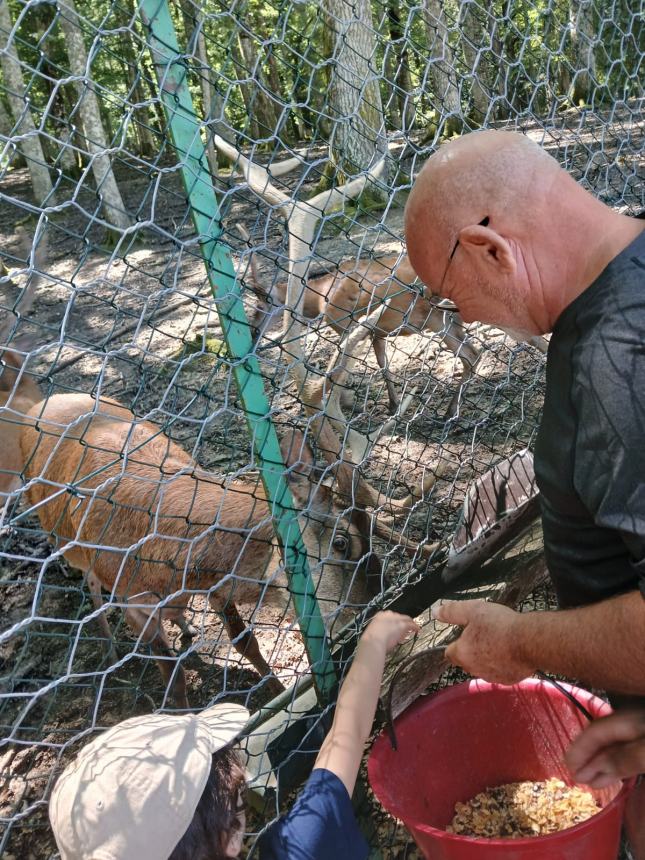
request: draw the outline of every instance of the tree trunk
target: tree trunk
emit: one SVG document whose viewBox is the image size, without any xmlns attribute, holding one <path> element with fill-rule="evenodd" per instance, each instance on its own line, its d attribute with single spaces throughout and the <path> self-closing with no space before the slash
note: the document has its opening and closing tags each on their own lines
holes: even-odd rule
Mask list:
<svg viewBox="0 0 645 860">
<path fill-rule="evenodd" d="M 238 84 L 248 119 L 248 133 L 252 139 L 258 140 L 260 136 L 259 126 L 255 114 L 254 107 L 253 88 L 248 82 L 249 75 L 246 69 L 246 63 L 243 55 L 239 38 L 236 34 L 230 43 L 231 53 L 231 58 L 237 74 Z"/>
<path fill-rule="evenodd" d="M 138 43 L 133 34 L 129 33 L 122 39 L 122 57 L 128 81 L 129 98 L 133 103 L 141 105 L 134 116 L 134 124 L 139 154 L 145 158 L 151 158 L 159 149 L 152 130 L 153 126 L 152 110 L 146 103 L 147 99 L 144 89 L 142 69 L 140 62 L 141 58 L 137 56 Z M 130 26 L 133 19 L 131 15 L 122 14 L 122 22 L 124 26 Z"/>
<path fill-rule="evenodd" d="M 15 167 L 25 167 L 27 164 L 24 158 L 12 139 L 13 135 L 14 124 L 9 112 L 6 107 L 4 101 L 0 98 L 0 134 L 5 140 L 2 141 L 2 148 L 6 154 L 5 156 L 10 164 Z M 11 141 L 7 147 L 6 141 Z"/>
<path fill-rule="evenodd" d="M 311 64 L 317 63 L 317 68 L 310 74 L 308 62 L 312 47 L 303 44 L 298 53 L 304 58 L 305 74 L 308 80 L 304 88 L 300 90 L 299 100 L 302 105 L 302 110 L 305 120 L 314 131 L 313 137 L 329 142 L 332 133 L 333 123 L 329 115 L 327 107 L 328 96 L 332 75 L 332 70 L 329 63 L 320 63 L 320 54 L 324 57 L 331 57 L 334 49 L 334 37 L 329 24 L 329 17 L 324 9 L 319 4 L 316 8 L 317 21 L 314 36 L 318 36 L 322 48 L 319 55 L 314 49 L 314 59 Z M 299 73 L 298 81 L 302 80 Z"/>
<path fill-rule="evenodd" d="M 0 97 L 0 134 L 5 138 L 10 139 L 13 134 L 13 122 L 2 99 Z"/>
<path fill-rule="evenodd" d="M 99 196 L 102 202 L 107 222 L 120 230 L 126 230 L 131 223 L 126 211 L 112 168 L 110 158 L 107 153 L 108 145 L 100 113 L 98 100 L 91 82 L 86 73 L 88 66 L 88 56 L 79 22 L 74 0 L 65 0 L 65 6 L 60 10 L 59 22 L 65 38 L 70 70 L 74 76 L 82 79 L 76 84 L 79 98 L 79 110 L 85 133 L 85 140 L 88 152 L 92 160 L 92 168 Z"/>
<path fill-rule="evenodd" d="M 213 143 L 213 134 L 217 133 L 226 139 L 230 139 L 230 132 L 223 122 L 215 117 L 222 116 L 222 106 L 218 98 L 219 94 L 213 88 L 211 78 L 211 68 L 208 61 L 206 41 L 203 30 L 204 24 L 204 19 L 197 8 L 194 12 L 190 4 L 184 0 L 181 4 L 186 32 L 187 51 L 194 56 L 198 75 L 202 100 L 202 116 L 205 124 L 206 154 L 209 169 L 213 178 L 217 178 L 219 174 L 218 157 L 216 149 Z"/>
<path fill-rule="evenodd" d="M 280 98 L 282 91 L 282 84 L 279 72 L 279 65 L 272 45 L 270 45 L 265 49 L 267 66 L 269 87 L 271 91 L 276 98 Z M 275 103 L 274 105 L 274 111 L 276 108 Z"/>
<path fill-rule="evenodd" d="M 504 54 L 503 29 L 510 13 L 506 10 L 510 5 L 510 0 L 503 5 L 501 14 L 491 17 L 491 37 L 492 53 L 489 59 L 489 65 L 491 72 L 489 79 L 491 92 L 497 96 L 495 104 L 495 118 L 504 118 L 508 116 L 508 107 L 506 97 L 508 85 L 508 59 Z"/>
<path fill-rule="evenodd" d="M 392 127 L 396 129 L 402 129 L 402 121 L 396 83 L 397 71 L 397 57 L 393 44 L 389 44 L 386 48 L 384 64 L 385 66 L 385 75 L 388 93 L 384 108 L 386 114 Z"/>
<path fill-rule="evenodd" d="M 61 162 L 72 177 L 80 177 L 84 166 L 82 153 L 79 144 L 79 130 L 82 125 L 78 112 L 76 96 L 73 85 L 70 83 L 60 87 L 58 91 L 62 114 L 65 124 L 65 129 L 61 137 Z"/>
<path fill-rule="evenodd" d="M 406 35 L 402 29 L 398 4 L 396 0 L 389 0 L 388 9 L 388 19 L 390 36 L 394 49 L 393 53 L 396 60 L 396 70 L 393 82 L 396 86 L 396 94 L 400 123 L 399 127 L 404 131 L 408 131 L 412 129 L 415 119 L 415 106 L 412 94 L 413 88 L 410 72 L 408 46 Z"/>
<path fill-rule="evenodd" d="M 443 0 L 425 0 L 424 10 L 429 56 L 428 71 L 434 99 L 433 105 L 440 117 L 440 125 L 445 122 L 444 133 L 448 135 L 460 131 L 463 125 L 463 120 L 458 86 L 454 52 L 449 42 L 449 36 Z"/>
<path fill-rule="evenodd" d="M 50 204 L 54 202 L 54 193 L 50 175 L 45 159 L 39 135 L 31 114 L 21 67 L 14 42 L 11 38 L 12 23 L 7 0 L 0 0 L 0 60 L 9 103 L 14 118 L 13 129 L 13 136 L 20 135 L 19 148 L 26 161 L 29 170 L 34 198 L 38 205 Z"/>
<path fill-rule="evenodd" d="M 594 9 L 592 0 L 570 0 L 570 32 L 572 52 L 572 64 L 574 73 L 571 96 L 572 104 L 588 103 L 591 98 L 596 71 L 594 52 L 595 29 L 594 24 Z"/>
<path fill-rule="evenodd" d="M 160 99 L 160 95 L 157 89 L 155 71 L 148 51 L 144 51 L 140 56 L 139 60 L 142 73 L 141 82 L 144 89 L 148 94 L 148 98 L 151 102 L 151 111 L 154 115 L 157 126 L 162 136 L 166 133 L 167 120 Z"/>
<path fill-rule="evenodd" d="M 56 13 L 55 8 L 42 3 L 38 8 L 38 13 L 35 18 L 36 31 L 31 33 L 41 47 L 43 58 L 40 66 L 41 82 L 47 93 L 49 108 L 47 119 L 48 136 L 43 142 L 46 148 L 51 171 L 62 171 L 67 177 L 78 178 L 80 174 L 79 166 L 73 146 L 74 129 L 72 123 L 73 100 L 70 101 L 70 85 L 59 85 L 60 71 L 51 55 L 54 48 L 45 36 L 54 22 Z"/>
<path fill-rule="evenodd" d="M 205 123 L 210 123 L 212 119 L 211 112 L 213 105 L 213 98 L 210 77 L 210 68 L 208 63 L 206 43 L 202 29 L 203 21 L 198 23 L 198 29 L 196 43 L 196 51 L 200 72 L 199 76 L 202 95 L 203 117 Z M 218 175 L 218 159 L 213 142 L 212 126 L 206 124 L 205 128 L 206 140 L 206 151 L 210 172 L 215 179 Z"/>
<path fill-rule="evenodd" d="M 367 170 L 375 160 L 387 153 L 387 143 L 379 83 L 379 74 L 375 67 L 376 45 L 369 0 L 324 0 L 324 7 L 329 17 L 330 28 L 333 35 L 332 70 L 327 107 L 334 122 L 330 142 L 330 158 L 347 177 Z"/>
<path fill-rule="evenodd" d="M 484 52 L 487 46 L 484 42 L 484 33 L 489 34 L 481 19 L 486 13 L 472 0 L 466 0 L 461 4 L 460 29 L 462 36 L 461 41 L 467 72 L 471 80 L 471 95 L 472 105 L 470 116 L 477 125 L 482 125 L 486 119 L 490 100 L 482 81 L 485 76 L 485 65 Z"/>
<path fill-rule="evenodd" d="M 279 119 L 274 104 L 267 94 L 267 87 L 263 77 L 255 40 L 246 30 L 240 29 L 239 34 L 239 42 L 246 76 L 251 77 L 254 82 L 252 94 L 252 107 L 261 137 L 266 138 L 271 138 L 277 135 Z"/>
</svg>

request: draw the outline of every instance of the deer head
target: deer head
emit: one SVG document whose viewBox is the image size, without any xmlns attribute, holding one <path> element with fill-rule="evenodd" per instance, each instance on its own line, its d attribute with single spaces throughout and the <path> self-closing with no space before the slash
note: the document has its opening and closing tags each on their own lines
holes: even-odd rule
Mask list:
<svg viewBox="0 0 645 860">
<path fill-rule="evenodd" d="M 341 624 L 347 623 L 356 612 L 366 605 L 374 594 L 381 590 L 381 562 L 371 548 L 372 525 L 370 516 L 360 508 L 350 507 L 338 497 L 333 488 L 335 477 L 332 470 L 322 471 L 316 468 L 313 454 L 302 433 L 293 430 L 283 440 L 281 445 L 287 469 L 288 484 L 296 506 L 301 513 L 299 519 L 311 574 L 322 613 L 330 629 L 336 617 Z"/>
</svg>

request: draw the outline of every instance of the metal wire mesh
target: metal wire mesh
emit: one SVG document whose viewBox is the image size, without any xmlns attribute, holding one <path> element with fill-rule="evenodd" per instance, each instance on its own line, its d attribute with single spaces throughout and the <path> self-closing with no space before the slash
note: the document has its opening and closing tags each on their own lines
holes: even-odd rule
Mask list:
<svg viewBox="0 0 645 860">
<path fill-rule="evenodd" d="M 330 589 L 320 567 L 345 553 L 353 573 L 372 550 L 380 557 L 376 603 L 386 603 L 436 566 L 424 548 L 449 537 L 469 483 L 502 457 L 531 445 L 541 407 L 544 356 L 535 345 L 517 343 L 501 331 L 476 325 L 463 328 L 446 312 L 425 306 L 422 289 L 405 271 L 401 209 L 413 177 L 444 138 L 482 125 L 518 129 L 534 138 L 583 184 L 613 207 L 636 212 L 645 202 L 643 87 L 644 4 L 574 0 L 479 2 L 275 2 L 195 3 L 184 0 L 170 9 L 218 200 L 220 227 L 238 273 L 245 307 L 258 332 L 254 348 L 273 418 L 290 442 L 291 487 L 309 530 L 307 549 L 322 612 L 340 624 L 360 615 L 369 598 L 364 590 Z M 115 477 L 140 454 L 157 476 L 142 479 L 149 491 L 92 530 L 74 516 L 98 493 L 99 473 L 45 473 L 45 465 L 19 465 L 30 481 L 7 496 L 0 525 L 1 630 L 0 855 L 8 857 L 52 857 L 55 846 L 46 825 L 46 800 L 57 772 L 94 732 L 130 715 L 175 705 L 148 645 L 154 621 L 134 631 L 123 609 L 168 607 L 168 594 L 176 595 L 194 631 L 163 622 L 171 647 L 162 657 L 176 681 L 178 665 L 184 668 L 191 707 L 230 697 L 257 710 L 274 691 L 234 646 L 251 630 L 275 676 L 288 687 L 308 672 L 308 661 L 277 548 L 234 373 L 236 362 L 224 345 L 218 301 L 211 294 L 181 175 L 182 159 L 172 144 L 144 22 L 135 2 L 2 0 L 0 4 L 0 225 L 5 273 L 1 279 L 4 352 L 0 449 L 21 450 L 14 434 L 28 411 L 17 396 L 31 379 L 49 407 L 72 394 L 115 399 L 132 413 L 120 423 L 149 434 L 138 448 L 126 447 L 127 429 L 110 446 L 91 437 L 92 423 L 80 434 L 85 450 L 111 453 L 102 475 Z M 441 465 L 436 481 L 388 531 L 389 506 L 383 495 L 372 518 L 349 519 L 351 503 L 337 494 L 340 471 L 319 437 L 321 402 L 309 398 L 331 364 L 337 368 L 325 407 L 365 479 L 387 497 L 401 498 Z M 312 218 L 306 246 L 294 246 L 293 205 L 363 176 L 363 187 Z M 207 518 L 193 496 L 174 509 L 160 507 L 178 470 L 192 475 L 211 486 Z M 116 560 L 117 580 L 104 582 L 101 603 L 93 603 L 80 571 L 87 559 Z M 137 570 L 164 563 L 173 585 L 163 595 L 137 581 Z M 56 515 L 47 517 L 33 494 L 44 478 L 61 499 Z M 44 273 L 31 310 L 21 311 L 19 289 L 35 269 Z M 233 591 L 244 625 L 225 629 L 220 613 Z M 291 301 L 309 285 L 299 312 L 282 324 L 291 271 Z M 194 576 L 205 544 L 224 563 Z M 108 619 L 115 639 L 111 661 L 103 656 L 101 619 Z M 392 828 L 390 857 L 414 856 Z M 227 519 L 241 497 L 250 504 L 241 522 Z M 21 377 L 6 372 L 10 355 L 26 360 Z M 342 263 L 346 291 L 328 300 Z M 149 437 L 165 448 L 159 458 L 145 458 Z M 294 426 L 318 449 L 315 467 Z M 63 462 L 61 442 L 47 467 Z M 187 452 L 183 461 L 165 437 Z"/>
</svg>

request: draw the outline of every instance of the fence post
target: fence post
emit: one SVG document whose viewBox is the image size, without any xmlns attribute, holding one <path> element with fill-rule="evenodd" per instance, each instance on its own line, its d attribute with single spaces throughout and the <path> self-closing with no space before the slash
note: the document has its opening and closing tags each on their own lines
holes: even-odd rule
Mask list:
<svg viewBox="0 0 645 860">
<path fill-rule="evenodd" d="M 240 397 L 272 514 L 277 537 L 283 549 L 286 571 L 319 698 L 328 698 L 337 681 L 324 625 L 316 598 L 294 504 L 287 483 L 277 435 L 269 415 L 270 407 L 265 391 L 258 361 L 252 350 L 252 338 L 228 249 L 221 239 L 222 229 L 219 208 L 194 107 L 187 82 L 187 67 L 181 55 L 167 0 L 141 0 L 139 13 L 146 30 L 170 133 L 177 154 L 196 232 L 201 239 L 201 249 Z"/>
</svg>

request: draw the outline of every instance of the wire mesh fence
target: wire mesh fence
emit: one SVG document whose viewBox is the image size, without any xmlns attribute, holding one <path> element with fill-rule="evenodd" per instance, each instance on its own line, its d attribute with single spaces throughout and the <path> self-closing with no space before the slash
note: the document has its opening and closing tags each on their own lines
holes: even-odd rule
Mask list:
<svg viewBox="0 0 645 860">
<path fill-rule="evenodd" d="M 288 706 L 313 661 L 320 705 L 342 664 L 330 662 L 340 630 L 358 631 L 369 613 L 437 571 L 468 486 L 495 462 L 532 444 L 541 405 L 545 342 L 520 343 L 503 331 L 463 322 L 429 301 L 408 263 L 403 245 L 402 204 L 421 163 L 449 136 L 485 125 L 518 129 L 535 139 L 587 187 L 613 207 L 636 212 L 645 200 L 642 62 L 645 24 L 642 3 L 557 0 L 478 2 L 265 2 L 172 4 L 165 32 L 157 30 L 166 2 L 0 2 L 0 226 L 2 237 L 1 489 L 0 574 L 2 688 L 0 692 L 0 855 L 43 858 L 55 854 L 45 806 L 55 775 L 93 733 L 135 713 L 233 699 L 257 711 L 286 686 Z M 393 824 L 388 837 L 392 857 L 415 856 Z M 234 289 L 239 289 L 251 329 L 236 314 Z M 294 566 L 311 579 L 287 582 Z M 183 147 L 173 122 L 185 121 Z M 283 455 L 269 441 L 275 427 Z"/>
</svg>

